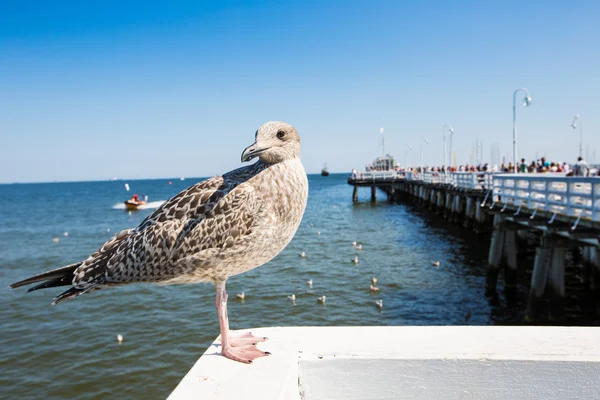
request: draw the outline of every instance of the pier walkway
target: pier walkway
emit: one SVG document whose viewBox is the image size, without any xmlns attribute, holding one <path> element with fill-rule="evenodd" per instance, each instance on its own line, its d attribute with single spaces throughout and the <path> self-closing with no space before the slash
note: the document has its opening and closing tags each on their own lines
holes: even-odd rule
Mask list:
<svg viewBox="0 0 600 400">
<path fill-rule="evenodd" d="M 354 186 L 353 201 L 358 201 L 357 191 L 359 186 L 371 186 L 371 201 L 376 201 L 376 188 L 385 192 L 391 201 L 407 201 L 423 205 L 454 223 L 459 223 L 478 232 L 491 232 L 486 291 L 487 295 L 495 295 L 498 276 L 503 271 L 505 294 L 512 296 L 515 288 L 519 259 L 519 240 L 533 232 L 538 237 L 533 250 L 535 254 L 526 318 L 531 321 L 539 319 L 543 311 L 545 300 L 549 298 L 551 305 L 550 318 L 557 321 L 562 318 L 565 293 L 565 261 L 567 250 L 581 260 L 580 265 L 584 291 L 591 293 L 592 308 L 600 306 L 600 201 L 600 177 L 568 177 L 563 174 L 523 174 L 468 172 L 443 173 L 427 172 L 422 173 L 406 172 L 387 177 L 380 182 L 376 179 L 364 180 L 359 185 L 355 175 L 348 178 L 348 183 Z"/>
<path fill-rule="evenodd" d="M 207 350 L 170 395 L 169 400 L 206 399 L 258 399 L 305 400 L 328 399 L 338 400 L 367 399 L 514 399 L 600 399 L 600 328 L 468 326 L 433 326 L 429 327 L 279 327 L 254 329 L 252 334 L 269 337 L 269 341 L 258 344 L 262 350 L 272 352 L 271 356 L 260 358 L 250 365 L 238 363 L 220 356 L 220 344 L 218 340 Z"/>
</svg>

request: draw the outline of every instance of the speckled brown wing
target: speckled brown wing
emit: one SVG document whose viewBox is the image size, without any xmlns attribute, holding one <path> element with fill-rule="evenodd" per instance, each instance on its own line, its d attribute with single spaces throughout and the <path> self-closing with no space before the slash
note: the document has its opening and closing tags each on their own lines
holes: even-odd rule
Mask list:
<svg viewBox="0 0 600 400">
<path fill-rule="evenodd" d="M 205 250 L 226 248 L 245 233 L 231 222 L 235 220 L 252 219 L 255 203 L 251 198 L 252 188 L 247 185 L 238 186 L 252 175 L 252 171 L 243 171 L 237 170 L 225 176 L 213 178 L 199 183 L 183 191 L 168 201 L 144 220 L 137 228 L 126 232 L 117 242 L 113 243 L 103 251 L 96 252 L 75 271 L 73 285 L 81 290 L 91 286 L 118 284 L 136 282 L 159 282 L 175 278 L 188 272 L 185 263 L 177 263 L 181 259 Z"/>
</svg>

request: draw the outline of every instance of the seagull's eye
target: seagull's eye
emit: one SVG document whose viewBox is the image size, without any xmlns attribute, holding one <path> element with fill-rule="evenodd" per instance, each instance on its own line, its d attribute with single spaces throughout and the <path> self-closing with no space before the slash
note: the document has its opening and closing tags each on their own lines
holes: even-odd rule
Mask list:
<svg viewBox="0 0 600 400">
<path fill-rule="evenodd" d="M 277 136 L 279 139 L 283 139 L 285 135 L 285 132 L 281 130 L 277 132 Z"/>
</svg>

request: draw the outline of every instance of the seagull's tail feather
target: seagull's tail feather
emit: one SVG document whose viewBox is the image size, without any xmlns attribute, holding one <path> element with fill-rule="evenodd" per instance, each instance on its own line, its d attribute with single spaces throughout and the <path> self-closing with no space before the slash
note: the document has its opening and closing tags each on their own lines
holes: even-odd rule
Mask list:
<svg viewBox="0 0 600 400">
<path fill-rule="evenodd" d="M 12 284 L 9 286 L 12 288 L 16 288 L 33 283 L 39 282 L 43 282 L 42 284 L 32 287 L 29 291 L 52 287 L 68 285 L 72 284 L 73 274 L 76 269 L 83 263 L 79 262 L 72 264 L 57 269 L 45 272 Z"/>
<path fill-rule="evenodd" d="M 56 305 L 63 302 L 74 298 L 88 291 L 88 289 L 80 289 L 73 287 L 57 296 L 52 303 L 52 305 Z"/>
</svg>

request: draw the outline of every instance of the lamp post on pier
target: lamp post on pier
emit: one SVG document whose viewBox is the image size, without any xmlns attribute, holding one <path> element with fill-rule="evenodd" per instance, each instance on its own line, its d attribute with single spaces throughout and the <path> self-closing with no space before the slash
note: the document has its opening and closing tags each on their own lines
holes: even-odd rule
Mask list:
<svg viewBox="0 0 600 400">
<path fill-rule="evenodd" d="M 575 115 L 571 126 L 574 131 L 577 127 L 577 123 L 579 123 L 580 136 L 579 151 L 579 157 L 583 157 L 583 144 L 582 127 L 582 123 L 579 114 Z"/>
<path fill-rule="evenodd" d="M 426 139 L 422 139 L 422 140 L 420 143 L 420 147 L 421 165 L 421 173 L 425 172 L 424 171 L 423 166 L 423 143 L 427 145 L 428 144 L 428 140 Z"/>
<path fill-rule="evenodd" d="M 451 125 L 447 124 L 444 124 L 442 128 L 443 140 L 443 166 L 444 170 L 446 169 L 447 165 L 446 160 L 447 162 L 446 137 L 446 132 L 448 131 L 451 137 L 454 131 Z"/>
<path fill-rule="evenodd" d="M 532 99 L 527 89 L 523 88 L 519 88 L 514 91 L 513 96 L 513 172 L 517 174 L 517 137 L 516 114 L 516 96 L 519 91 L 525 92 L 525 96 L 523 100 L 523 106 L 526 107 L 530 105 L 532 101 Z"/>
</svg>

